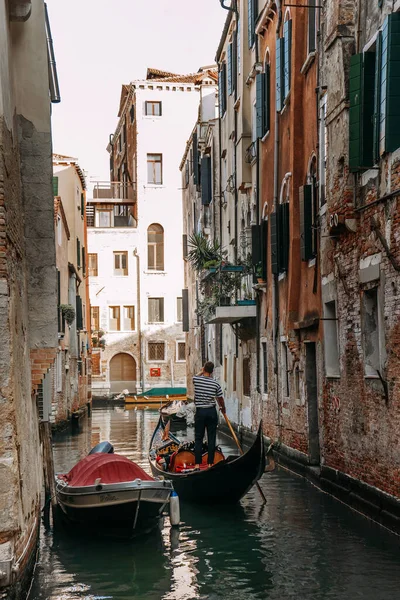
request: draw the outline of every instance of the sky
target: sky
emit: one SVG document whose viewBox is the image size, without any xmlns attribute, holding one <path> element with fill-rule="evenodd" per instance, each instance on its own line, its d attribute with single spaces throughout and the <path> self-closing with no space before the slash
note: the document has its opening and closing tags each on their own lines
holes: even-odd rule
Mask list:
<svg viewBox="0 0 400 600">
<path fill-rule="evenodd" d="M 196 72 L 200 66 L 213 64 L 227 13 L 221 6 L 219 0 L 67 0 L 47 0 L 61 94 L 61 104 L 52 104 L 53 149 L 55 153 L 76 157 L 82 169 L 88 172 L 89 179 L 107 181 L 109 177 L 109 156 L 106 150 L 109 136 L 115 130 L 122 84 L 137 79 L 145 78 L 147 66 L 178 73 Z"/>
</svg>

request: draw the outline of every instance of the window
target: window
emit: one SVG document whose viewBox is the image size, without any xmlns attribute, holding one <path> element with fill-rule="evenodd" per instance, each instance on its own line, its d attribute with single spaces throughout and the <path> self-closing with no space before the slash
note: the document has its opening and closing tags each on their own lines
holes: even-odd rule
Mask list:
<svg viewBox="0 0 400 600">
<path fill-rule="evenodd" d="M 77 238 L 76 241 L 77 262 L 77 264 L 78 270 L 81 266 L 81 246 L 79 238 Z"/>
<path fill-rule="evenodd" d="M 382 30 L 378 35 L 375 44 L 370 47 L 367 52 L 352 56 L 350 64 L 350 82 L 349 165 L 352 172 L 368 169 L 378 162 L 382 154 L 386 152 L 392 152 L 400 146 L 400 114 L 398 108 L 400 97 L 397 73 L 398 57 L 398 29 L 400 22 L 400 13 L 392 13 L 386 18 Z"/>
<path fill-rule="evenodd" d="M 288 270 L 289 262 L 290 237 L 289 234 L 289 203 L 288 201 L 278 204 L 278 211 L 271 213 L 270 218 L 271 255 L 271 268 L 273 274 L 278 274 Z"/>
<path fill-rule="evenodd" d="M 186 359 L 186 345 L 184 341 L 178 341 L 177 344 L 177 362 L 184 362 Z"/>
<path fill-rule="evenodd" d="M 102 228 L 111 227 L 112 225 L 112 218 L 111 220 L 112 210 L 107 210 L 101 209 L 96 211 L 98 226 L 98 227 Z"/>
<path fill-rule="evenodd" d="M 99 276 L 98 275 L 98 255 L 93 253 L 89 253 L 88 256 L 89 277 Z"/>
<path fill-rule="evenodd" d="M 177 322 L 182 322 L 183 320 L 183 312 L 182 297 L 178 297 L 177 300 Z"/>
<path fill-rule="evenodd" d="M 255 24 L 257 20 L 258 16 L 258 0 L 248 0 L 248 47 L 251 48 L 253 47 L 255 40 Z"/>
<path fill-rule="evenodd" d="M 283 98 L 285 101 L 290 91 L 291 75 L 291 56 L 292 34 L 292 22 L 289 18 L 284 25 L 284 38 L 283 36 L 284 44 L 283 78 L 283 88 L 284 96 Z"/>
<path fill-rule="evenodd" d="M 99 312 L 99 307 L 97 306 L 91 306 L 90 310 L 91 314 L 91 331 L 94 332 L 98 331 L 100 329 Z"/>
<path fill-rule="evenodd" d="M 267 394 L 268 392 L 268 351 L 267 342 L 262 342 L 262 364 L 263 374 L 262 389 L 262 393 Z"/>
<path fill-rule="evenodd" d="M 316 44 L 317 22 L 316 17 L 317 13 L 316 4 L 316 0 L 309 0 L 308 3 L 309 4 L 308 11 L 308 54 L 312 53 L 316 51 Z"/>
<path fill-rule="evenodd" d="M 277 38 L 276 43 L 276 109 L 278 113 L 282 110 L 284 103 L 283 75 L 283 53 L 284 49 L 283 38 Z"/>
<path fill-rule="evenodd" d="M 241 21 L 242 20 L 238 19 L 237 24 L 237 70 L 240 75 L 241 72 Z"/>
<path fill-rule="evenodd" d="M 219 110 L 220 118 L 222 118 L 226 111 L 226 64 L 224 61 L 220 66 L 218 74 L 219 80 Z"/>
<path fill-rule="evenodd" d="M 246 396 L 250 396 L 251 394 L 251 387 L 250 366 L 250 357 L 249 359 L 248 357 L 243 359 L 242 363 L 243 367 L 243 395 Z"/>
<path fill-rule="evenodd" d="M 165 342 L 158 342 L 150 341 L 152 342 L 148 342 L 148 360 L 151 361 L 164 361 L 165 359 Z"/>
<path fill-rule="evenodd" d="M 132 105 L 130 109 L 130 120 L 132 124 L 135 118 L 135 105 Z"/>
<path fill-rule="evenodd" d="M 233 381 L 232 390 L 234 393 L 237 389 L 237 356 L 234 356 L 233 359 Z"/>
<path fill-rule="evenodd" d="M 59 183 L 59 178 L 56 176 L 54 176 L 52 180 L 53 192 L 53 196 L 58 196 L 59 191 L 58 187 Z"/>
<path fill-rule="evenodd" d="M 256 79 L 256 138 L 263 138 L 265 134 L 269 131 L 270 125 L 270 65 L 266 62 L 264 66 L 264 72 L 257 74 Z"/>
<path fill-rule="evenodd" d="M 210 156 L 203 156 L 201 163 L 201 198 L 203 206 L 207 206 L 211 203 L 212 199 L 212 177 L 211 160 Z"/>
<path fill-rule="evenodd" d="M 131 331 L 135 330 L 135 307 L 133 306 L 124 306 L 123 309 L 123 329 L 126 331 Z"/>
<path fill-rule="evenodd" d="M 164 323 L 164 298 L 148 298 L 148 323 Z"/>
<path fill-rule="evenodd" d="M 81 197 L 80 208 L 81 216 L 84 217 L 85 207 L 85 198 L 84 193 L 81 193 Z"/>
<path fill-rule="evenodd" d="M 148 253 L 148 270 L 164 271 L 164 231 L 163 227 L 159 224 L 153 224 L 149 226 L 147 233 Z"/>
<path fill-rule="evenodd" d="M 162 114 L 162 103 L 159 101 L 146 101 L 145 104 L 145 115 L 148 116 L 161 116 Z"/>
<path fill-rule="evenodd" d="M 112 331 L 120 331 L 121 327 L 120 326 L 120 307 L 118 306 L 110 306 L 109 309 L 109 330 Z"/>
<path fill-rule="evenodd" d="M 282 393 L 284 397 L 289 397 L 290 395 L 289 367 L 288 350 L 288 346 L 286 342 L 282 342 L 281 347 L 281 357 L 282 379 Z"/>
<path fill-rule="evenodd" d="M 148 184 L 161 185 L 162 183 L 162 154 L 147 154 Z"/>
<path fill-rule="evenodd" d="M 326 202 L 325 188 L 326 182 L 326 168 L 327 146 L 326 114 L 327 104 L 327 94 L 325 94 L 321 101 L 320 108 L 320 123 L 319 146 L 319 198 L 320 206 L 323 206 Z"/>
<path fill-rule="evenodd" d="M 313 258 L 317 255 L 317 219 L 318 207 L 317 192 L 316 167 L 316 159 L 314 156 L 310 168 L 310 173 L 308 179 L 310 184 L 300 187 L 299 192 L 300 218 L 300 240 L 301 260 L 307 261 Z"/>
<path fill-rule="evenodd" d="M 114 252 L 114 276 L 128 276 L 128 257 L 127 252 Z"/>
<path fill-rule="evenodd" d="M 324 339 L 325 363 L 326 373 L 327 377 L 336 377 L 340 376 L 339 348 L 338 339 L 338 325 L 336 309 L 336 301 L 331 301 L 324 304 L 324 318 L 323 322 L 324 326 Z"/>
<path fill-rule="evenodd" d="M 381 349 L 384 345 L 382 322 L 379 309 L 378 288 L 363 291 L 362 304 L 362 332 L 364 352 L 365 376 L 376 377 L 381 371 Z"/>
</svg>

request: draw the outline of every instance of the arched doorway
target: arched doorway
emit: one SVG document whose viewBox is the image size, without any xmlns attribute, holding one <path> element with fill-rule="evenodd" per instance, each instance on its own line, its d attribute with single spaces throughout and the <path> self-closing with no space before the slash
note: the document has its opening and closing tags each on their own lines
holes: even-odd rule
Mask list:
<svg viewBox="0 0 400 600">
<path fill-rule="evenodd" d="M 110 360 L 110 389 L 111 393 L 118 393 L 125 389 L 129 389 L 129 392 L 136 392 L 136 362 L 133 357 L 126 353 L 118 353 Z"/>
</svg>

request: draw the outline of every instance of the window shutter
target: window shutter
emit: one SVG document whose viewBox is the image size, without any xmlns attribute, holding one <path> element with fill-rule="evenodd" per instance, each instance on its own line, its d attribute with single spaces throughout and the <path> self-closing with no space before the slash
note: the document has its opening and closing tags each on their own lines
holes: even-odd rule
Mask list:
<svg viewBox="0 0 400 600">
<path fill-rule="evenodd" d="M 263 136 L 269 131 L 270 127 L 270 64 L 265 65 L 265 70 L 263 82 L 264 93 L 263 94 Z"/>
<path fill-rule="evenodd" d="M 261 259 L 261 236 L 260 225 L 251 225 L 252 241 L 252 262 L 253 266 L 257 266 Z"/>
<path fill-rule="evenodd" d="M 85 247 L 82 247 L 82 265 L 83 275 L 86 275 L 86 256 Z"/>
<path fill-rule="evenodd" d="M 282 74 L 283 48 L 283 40 L 284 39 L 280 38 L 276 40 L 276 108 L 277 112 L 281 111 L 283 104 Z"/>
<path fill-rule="evenodd" d="M 211 158 L 207 156 L 203 156 L 201 163 L 201 191 L 202 205 L 210 205 L 212 197 L 211 176 Z"/>
<path fill-rule="evenodd" d="M 226 110 L 226 64 L 225 62 L 221 64 L 219 75 L 219 107 L 220 117 L 222 118 Z"/>
<path fill-rule="evenodd" d="M 76 296 L 76 317 L 77 329 L 82 331 L 83 327 L 83 319 L 82 304 L 82 300 L 80 296 Z"/>
<path fill-rule="evenodd" d="M 85 194 L 81 193 L 81 216 L 84 216 L 84 195 Z"/>
<path fill-rule="evenodd" d="M 379 151 L 380 141 L 380 99 L 381 77 L 382 44 L 382 35 L 379 31 L 376 41 L 375 64 L 374 97 L 373 135 L 373 163 L 375 164 L 379 161 L 380 155 Z"/>
<path fill-rule="evenodd" d="M 313 198 L 311 185 L 306 185 L 299 188 L 300 219 L 300 239 L 301 261 L 308 261 L 313 255 L 313 239 L 312 216 L 312 204 Z"/>
<path fill-rule="evenodd" d="M 58 177 L 56 176 L 54 176 L 52 180 L 53 190 L 53 196 L 58 196 Z"/>
<path fill-rule="evenodd" d="M 218 82 L 219 102 L 219 117 L 222 118 L 223 114 L 223 110 L 222 91 L 222 68 L 220 68 L 220 70 L 218 72 Z"/>
<path fill-rule="evenodd" d="M 399 109 L 400 97 L 400 13 L 392 13 L 386 18 L 382 32 L 381 76 L 380 140 L 380 153 L 387 152 L 392 152 L 400 147 L 400 113 Z"/>
<path fill-rule="evenodd" d="M 262 273 L 263 281 L 267 281 L 267 263 L 268 241 L 268 221 L 264 220 L 260 226 L 261 232 L 261 253 Z"/>
<path fill-rule="evenodd" d="M 350 62 L 350 107 L 349 120 L 350 124 L 349 135 L 349 167 L 352 172 L 371 167 L 373 164 L 373 118 L 374 108 L 373 104 L 374 100 L 375 60 L 375 55 L 372 53 L 353 55 Z"/>
<path fill-rule="evenodd" d="M 227 85 L 228 95 L 232 95 L 232 43 L 229 43 L 227 49 Z"/>
<path fill-rule="evenodd" d="M 271 248 L 271 270 L 273 274 L 279 274 L 279 257 L 278 234 L 278 221 L 279 221 L 277 212 L 273 212 L 270 216 L 270 226 Z"/>
<path fill-rule="evenodd" d="M 193 180 L 195 185 L 198 185 L 199 181 L 199 166 L 198 162 L 199 162 L 198 150 L 197 133 L 193 133 L 193 139 L 192 143 L 193 147 Z"/>
<path fill-rule="evenodd" d="M 310 53 L 315 52 L 316 48 L 316 0 L 308 0 L 309 7 L 308 8 L 308 52 Z"/>
<path fill-rule="evenodd" d="M 279 246 L 279 272 L 288 271 L 290 238 L 289 237 L 289 202 L 284 203 L 279 205 L 279 226 L 278 230 L 279 232 L 278 236 L 279 236 L 278 242 Z"/>
<path fill-rule="evenodd" d="M 130 109 L 130 118 L 131 122 L 133 122 L 135 117 L 135 107 L 133 104 Z"/>
<path fill-rule="evenodd" d="M 182 292 L 182 327 L 184 332 L 189 332 L 189 312 L 188 293 L 188 289 L 183 289 Z"/>
<path fill-rule="evenodd" d="M 77 237 L 77 265 L 79 269 L 81 266 L 81 248 L 79 239 Z"/>
<path fill-rule="evenodd" d="M 263 100 L 264 74 L 259 72 L 256 77 L 256 132 L 257 138 L 263 138 Z"/>
<path fill-rule="evenodd" d="M 248 0 L 248 45 L 251 49 L 254 43 L 254 24 L 255 20 L 254 15 L 254 0 Z"/>
<path fill-rule="evenodd" d="M 284 25 L 284 44 L 283 42 L 284 50 L 284 101 L 288 95 L 290 90 L 291 76 L 291 55 L 292 33 L 292 20 L 287 20 Z"/>
<path fill-rule="evenodd" d="M 232 88 L 235 93 L 237 89 L 237 73 L 238 51 L 238 34 L 236 30 L 233 35 L 232 54 Z"/>
<path fill-rule="evenodd" d="M 183 240 L 182 244 L 183 248 L 183 259 L 187 258 L 188 252 L 188 244 L 187 235 L 185 234 L 183 234 Z"/>
</svg>

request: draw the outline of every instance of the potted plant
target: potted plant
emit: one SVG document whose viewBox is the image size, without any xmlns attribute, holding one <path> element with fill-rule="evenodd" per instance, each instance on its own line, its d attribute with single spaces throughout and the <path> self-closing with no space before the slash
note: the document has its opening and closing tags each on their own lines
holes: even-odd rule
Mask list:
<svg viewBox="0 0 400 600">
<path fill-rule="evenodd" d="M 92 344 L 93 347 L 97 347 L 98 345 L 99 339 L 95 336 L 91 338 Z"/>
<path fill-rule="evenodd" d="M 255 270 L 255 274 L 258 283 L 264 283 L 265 281 L 264 275 L 263 272 L 263 265 L 261 261 L 257 263 Z"/>
<path fill-rule="evenodd" d="M 73 322 L 75 318 L 75 308 L 70 304 L 61 304 L 60 307 L 63 319 L 67 322 L 68 326 L 70 327 Z"/>
</svg>

